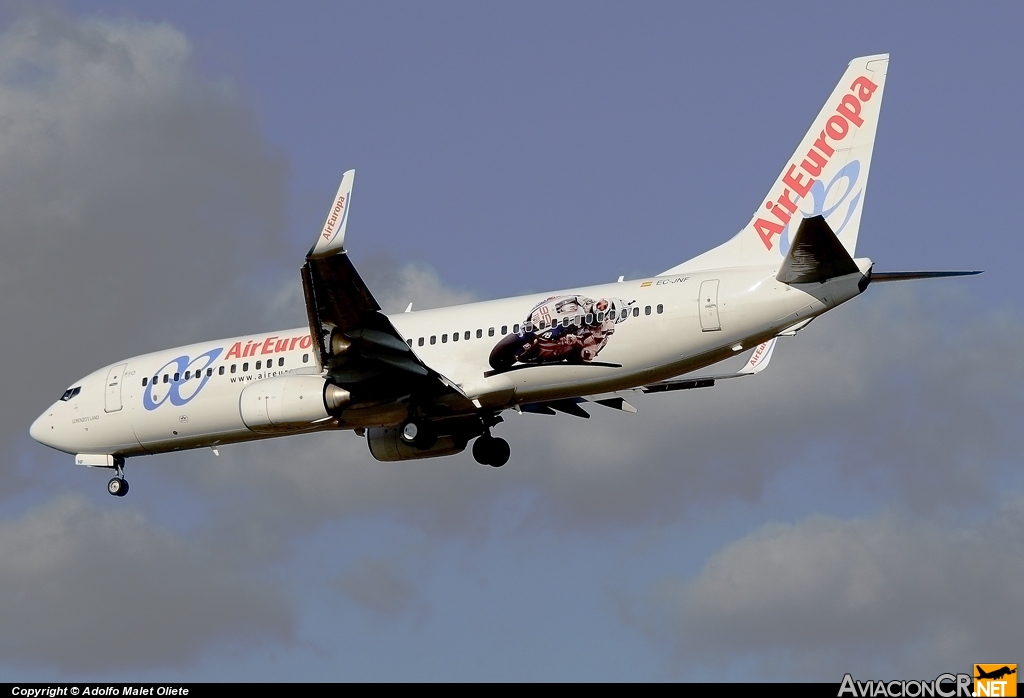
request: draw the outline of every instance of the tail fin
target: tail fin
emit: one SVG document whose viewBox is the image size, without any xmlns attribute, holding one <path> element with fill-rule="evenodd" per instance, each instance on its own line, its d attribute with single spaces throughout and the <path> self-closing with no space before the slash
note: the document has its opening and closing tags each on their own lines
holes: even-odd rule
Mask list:
<svg viewBox="0 0 1024 698">
<path fill-rule="evenodd" d="M 791 246 L 799 222 L 806 217 L 823 216 L 850 256 L 854 255 L 888 62 L 888 53 L 854 59 L 749 223 L 729 241 L 661 274 L 666 275 L 706 269 L 746 266 L 774 266 L 780 264 Z"/>
</svg>

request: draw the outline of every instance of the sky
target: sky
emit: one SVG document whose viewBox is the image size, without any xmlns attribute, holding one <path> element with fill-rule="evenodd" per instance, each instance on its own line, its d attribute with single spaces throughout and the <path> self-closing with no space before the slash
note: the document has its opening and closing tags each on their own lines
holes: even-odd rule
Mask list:
<svg viewBox="0 0 1024 698">
<path fill-rule="evenodd" d="M 0 322 L 4 328 L 0 444 L 0 681 L 812 680 L 930 678 L 980 662 L 1021 662 L 1024 643 L 1022 417 L 1024 324 L 1015 202 L 1022 187 L 1022 9 L 1013 4 L 771 3 L 173 3 L 73 0 L 0 5 Z M 197 341 L 305 324 L 298 270 L 345 169 L 358 169 L 346 246 L 384 309 L 423 308 L 656 274 L 725 240 L 746 223 L 852 58 L 883 52 L 892 54 L 857 250 L 880 270 L 985 269 L 982 277 L 878 286 L 779 343 L 768 372 L 706 390 L 630 398 L 639 414 L 599 411 L 590 419 L 510 414 L 496 432 L 512 444 L 512 460 L 501 470 L 478 466 L 469 454 L 416 462 L 378 464 L 352 433 L 318 434 L 131 460 L 129 497 L 106 495 L 106 471 L 86 470 L 28 438 L 30 422 L 79 377 L 124 357 Z"/>
</svg>

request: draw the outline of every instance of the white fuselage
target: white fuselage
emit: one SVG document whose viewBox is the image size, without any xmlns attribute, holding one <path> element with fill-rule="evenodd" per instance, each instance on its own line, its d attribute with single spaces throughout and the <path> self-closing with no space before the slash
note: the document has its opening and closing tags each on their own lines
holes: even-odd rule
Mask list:
<svg viewBox="0 0 1024 698">
<path fill-rule="evenodd" d="M 628 281 L 548 294 L 540 294 L 388 316 L 420 361 L 449 381 L 466 398 L 460 403 L 467 412 L 480 409 L 496 411 L 522 404 L 631 389 L 703 368 L 752 347 L 859 294 L 860 274 L 836 278 L 822 284 L 788 285 L 776 281 L 777 267 L 747 267 Z M 322 429 L 352 429 L 399 424 L 402 412 L 361 410 L 357 404 L 343 410 L 340 417 L 314 421 L 297 429 L 249 428 L 240 408 L 241 392 L 253 383 L 284 375 L 321 375 L 308 327 L 190 345 L 135 357 L 101 368 L 72 385 L 81 390 L 70 399 L 57 401 L 36 420 L 30 431 L 35 440 L 65 452 L 123 457 L 204 447 Z M 613 334 L 593 362 L 516 366 L 513 370 L 493 371 L 488 358 L 497 341 L 523 323 L 529 310 L 548 297 L 571 295 L 619 299 L 631 304 L 627 318 L 615 324 Z M 856 260 L 862 272 L 870 268 L 869 260 Z"/>
</svg>

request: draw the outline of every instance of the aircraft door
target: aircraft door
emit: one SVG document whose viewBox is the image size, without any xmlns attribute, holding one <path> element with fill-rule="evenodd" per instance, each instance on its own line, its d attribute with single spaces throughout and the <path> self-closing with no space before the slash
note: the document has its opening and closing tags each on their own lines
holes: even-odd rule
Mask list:
<svg viewBox="0 0 1024 698">
<path fill-rule="evenodd" d="M 719 280 L 715 280 L 707 280 L 702 283 L 700 287 L 699 306 L 699 312 L 702 331 L 706 332 L 722 330 L 719 317 L 718 300 Z"/>
<path fill-rule="evenodd" d="M 105 393 L 105 412 L 110 413 L 122 410 L 122 400 L 121 393 L 124 371 L 128 364 L 120 364 L 111 368 L 107 375 Z"/>
</svg>

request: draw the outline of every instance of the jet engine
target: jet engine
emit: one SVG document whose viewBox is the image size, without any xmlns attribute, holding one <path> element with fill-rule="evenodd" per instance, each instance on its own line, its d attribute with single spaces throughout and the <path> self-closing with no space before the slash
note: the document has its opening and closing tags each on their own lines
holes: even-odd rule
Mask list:
<svg viewBox="0 0 1024 698">
<path fill-rule="evenodd" d="M 242 420 L 248 428 L 254 431 L 299 430 L 313 426 L 315 422 L 326 419 L 350 401 L 351 397 L 349 392 L 315 375 L 285 375 L 257 381 L 246 387 L 241 393 L 239 407 Z"/>
<path fill-rule="evenodd" d="M 427 458 L 451 455 L 461 452 L 466 448 L 466 440 L 458 436 L 446 435 L 438 435 L 429 447 L 423 448 L 410 444 L 402 439 L 402 427 L 383 427 L 366 429 L 366 439 L 372 456 L 379 461 L 396 461 Z"/>
</svg>

